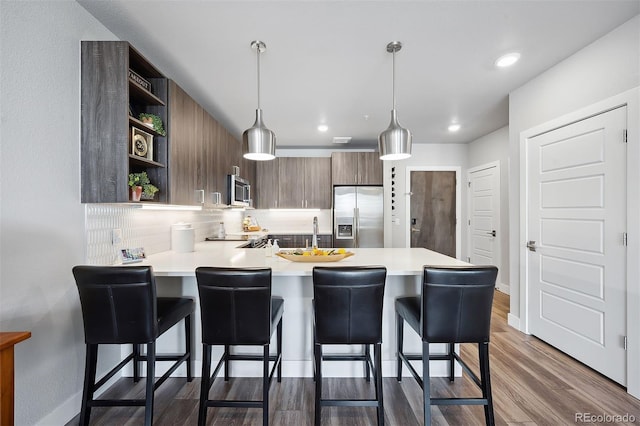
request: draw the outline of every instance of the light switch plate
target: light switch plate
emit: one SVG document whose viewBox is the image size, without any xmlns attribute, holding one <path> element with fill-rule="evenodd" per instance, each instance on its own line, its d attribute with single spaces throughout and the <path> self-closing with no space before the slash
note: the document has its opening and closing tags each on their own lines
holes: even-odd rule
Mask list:
<svg viewBox="0 0 640 426">
<path fill-rule="evenodd" d="M 122 242 L 123 237 L 122 236 L 122 230 L 119 228 L 116 228 L 112 229 L 112 245 L 115 245 L 123 243 Z"/>
</svg>

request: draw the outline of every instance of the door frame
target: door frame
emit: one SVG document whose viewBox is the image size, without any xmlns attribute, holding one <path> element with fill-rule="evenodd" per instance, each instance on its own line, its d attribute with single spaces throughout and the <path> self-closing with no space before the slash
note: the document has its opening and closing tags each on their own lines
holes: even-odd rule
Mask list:
<svg viewBox="0 0 640 426">
<path fill-rule="evenodd" d="M 636 338 L 640 335 L 640 265 L 637 261 L 640 256 L 640 168 L 636 166 L 640 163 L 640 86 L 528 129 L 520 133 L 520 180 L 519 255 L 520 308 L 519 329 L 529 335 L 529 304 L 528 295 L 529 291 L 528 272 L 529 267 L 526 244 L 527 238 L 527 224 L 529 219 L 527 190 L 528 184 L 527 155 L 529 139 L 557 129 L 623 106 L 627 106 L 627 170 L 626 174 L 627 194 L 627 233 L 629 237 L 627 246 L 626 287 L 627 298 L 626 309 L 627 357 L 627 392 L 636 398 L 640 398 L 640 340 Z"/>
<path fill-rule="evenodd" d="M 471 174 L 483 170 L 495 167 L 495 171 L 498 177 L 498 187 L 496 191 L 497 202 L 495 207 L 498 221 L 496 228 L 498 233 L 497 243 L 496 258 L 496 265 L 501 272 L 502 268 L 502 246 L 501 242 L 502 236 L 501 198 L 501 189 L 502 185 L 501 176 L 500 161 L 494 161 L 485 164 L 470 168 L 467 171 L 467 182 L 471 182 Z M 466 233 L 467 239 L 467 255 L 469 260 L 472 250 L 472 239 L 470 223 L 471 217 L 472 195 L 471 191 L 467 187 L 467 212 L 468 224 Z M 509 286 L 502 283 L 502 275 L 499 271 L 499 279 L 496 284 L 496 288 L 506 294 L 510 294 Z"/>
<path fill-rule="evenodd" d="M 461 260 L 461 177 L 461 167 L 453 166 L 407 166 L 405 170 L 405 188 L 407 188 L 407 194 L 410 194 L 411 182 L 411 172 L 416 171 L 455 171 L 456 185 L 456 258 Z M 405 247 L 410 247 L 411 243 L 411 231 L 410 220 L 411 212 L 410 208 L 411 204 L 411 196 L 407 196 L 405 202 L 406 220 Z"/>
</svg>

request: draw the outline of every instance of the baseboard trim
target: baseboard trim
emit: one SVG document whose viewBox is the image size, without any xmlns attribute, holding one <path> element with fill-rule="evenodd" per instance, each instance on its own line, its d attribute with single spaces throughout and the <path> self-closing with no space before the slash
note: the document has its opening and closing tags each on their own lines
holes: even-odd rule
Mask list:
<svg viewBox="0 0 640 426">
<path fill-rule="evenodd" d="M 510 286 L 507 284 L 501 283 L 497 283 L 496 285 L 496 289 L 508 295 L 510 294 Z"/>
<path fill-rule="evenodd" d="M 520 321 L 519 317 L 516 316 L 511 313 L 509 313 L 508 316 L 508 325 L 520 331 Z"/>
</svg>

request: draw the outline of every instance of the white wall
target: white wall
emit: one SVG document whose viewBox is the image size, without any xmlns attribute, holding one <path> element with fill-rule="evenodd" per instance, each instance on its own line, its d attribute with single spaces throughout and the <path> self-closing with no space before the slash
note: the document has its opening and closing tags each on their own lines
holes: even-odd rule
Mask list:
<svg viewBox="0 0 640 426">
<path fill-rule="evenodd" d="M 520 315 L 520 282 L 519 277 L 520 269 L 519 258 L 521 250 L 525 250 L 523 242 L 519 241 L 520 221 L 522 217 L 519 204 L 521 175 L 519 162 L 520 156 L 520 133 L 525 130 L 640 85 L 640 14 L 619 27 L 571 56 L 511 93 L 509 105 L 509 155 L 511 159 L 509 183 L 509 204 L 510 256 L 509 260 L 511 297 L 510 302 L 510 320 L 518 320 Z"/>
<path fill-rule="evenodd" d="M 487 164 L 493 162 L 499 162 L 500 166 L 500 229 L 498 229 L 499 237 L 501 247 L 500 270 L 500 279 L 499 288 L 509 287 L 509 192 L 508 188 L 509 176 L 509 128 L 506 126 L 489 134 L 469 143 L 468 164 L 469 169 Z M 468 176 L 465 173 L 465 180 Z M 463 200 L 466 204 L 467 199 Z"/>
<path fill-rule="evenodd" d="M 85 260 L 84 208 L 80 201 L 79 175 L 80 39 L 115 39 L 114 35 L 74 1 L 38 2 L 21 2 L 1 1 L 0 26 L 2 44 L 0 88 L 2 94 L 1 125 L 0 288 L 0 326 L 3 331 L 31 330 L 32 338 L 16 346 L 15 367 L 15 424 L 20 425 L 36 424 L 49 415 L 47 424 L 65 423 L 70 409 L 77 413 L 83 376 L 84 356 L 83 329 L 77 291 L 70 269 Z"/>
<path fill-rule="evenodd" d="M 406 235 L 410 212 L 406 211 L 405 203 L 409 189 L 405 178 L 407 167 L 461 167 L 461 180 L 466 176 L 467 168 L 467 158 L 468 146 L 464 144 L 418 144 L 414 142 L 412 146 L 412 157 L 406 160 L 396 161 L 387 161 L 383 163 L 383 175 L 385 191 L 385 245 L 389 247 L 409 247 L 411 242 L 407 240 Z M 391 211 L 391 167 L 395 167 L 394 187 L 396 195 L 395 210 Z M 461 258 L 466 258 L 466 237 L 462 231 L 461 238 Z M 461 213 L 461 218 L 466 217 L 466 209 L 464 201 L 466 196 L 466 190 L 462 184 L 462 192 L 461 196 L 463 201 Z M 398 224 L 392 224 L 393 218 L 398 218 Z"/>
</svg>

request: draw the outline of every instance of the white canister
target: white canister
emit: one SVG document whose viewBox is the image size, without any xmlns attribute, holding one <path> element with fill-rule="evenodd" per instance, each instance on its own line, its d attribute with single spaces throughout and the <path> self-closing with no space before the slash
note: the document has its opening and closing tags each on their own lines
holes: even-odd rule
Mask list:
<svg viewBox="0 0 640 426">
<path fill-rule="evenodd" d="M 190 223 L 176 223 L 171 226 L 171 247 L 173 251 L 183 253 L 194 251 L 195 239 L 195 231 Z"/>
</svg>

